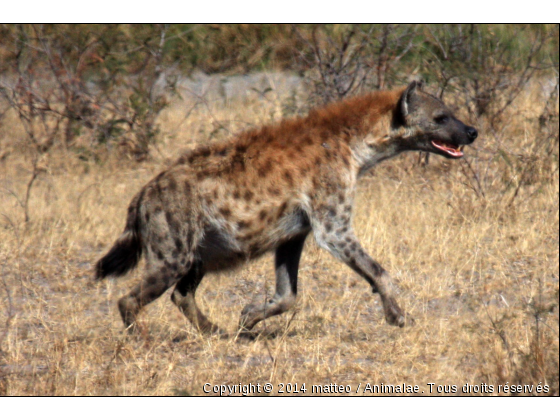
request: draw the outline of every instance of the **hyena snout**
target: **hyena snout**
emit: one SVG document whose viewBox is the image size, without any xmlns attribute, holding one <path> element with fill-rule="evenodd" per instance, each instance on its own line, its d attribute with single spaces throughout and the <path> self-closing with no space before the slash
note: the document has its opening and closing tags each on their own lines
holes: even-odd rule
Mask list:
<svg viewBox="0 0 560 420">
<path fill-rule="evenodd" d="M 431 139 L 428 151 L 442 155 L 448 158 L 459 158 L 463 156 L 463 147 L 472 144 L 478 136 L 478 132 L 474 127 L 466 125 L 457 119 L 453 119 L 453 120 L 436 130 L 432 136 L 427 136 Z"/>
<path fill-rule="evenodd" d="M 469 141 L 467 144 L 470 144 L 474 142 L 474 141 L 478 136 L 478 132 L 474 127 L 468 126 L 466 128 L 466 135 Z"/>
<path fill-rule="evenodd" d="M 478 136 L 478 131 L 474 127 L 466 125 L 461 120 L 456 119 L 452 124 L 451 122 L 449 129 L 445 130 L 444 128 L 443 133 L 442 140 L 447 140 L 459 146 L 472 144 Z M 445 139 L 446 135 L 449 138 Z"/>
</svg>

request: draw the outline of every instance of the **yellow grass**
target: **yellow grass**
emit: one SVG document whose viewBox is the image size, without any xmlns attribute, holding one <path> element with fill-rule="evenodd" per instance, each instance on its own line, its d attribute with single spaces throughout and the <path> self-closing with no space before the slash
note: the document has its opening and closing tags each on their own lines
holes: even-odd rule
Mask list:
<svg viewBox="0 0 560 420">
<path fill-rule="evenodd" d="M 484 119 L 473 121 L 482 135 L 468 151 L 476 171 L 483 176 L 485 198 L 473 192 L 474 178 L 463 174 L 466 164 L 432 157 L 427 167 L 416 165 L 417 155 L 403 156 L 379 166 L 360 183 L 354 226 L 364 246 L 398 281 L 401 303 L 416 320 L 415 327 L 400 329 L 385 324 L 379 299 L 359 276 L 308 241 L 300 267 L 300 289 L 297 310 L 257 325 L 261 335 L 253 342 L 199 335 L 172 304 L 168 292 L 140 315 L 141 335 L 132 338 L 124 333 L 116 302 L 139 280 L 142 268 L 123 278 L 94 284 L 91 267 L 123 230 L 127 204 L 138 189 L 180 152 L 196 143 L 223 138 L 251 124 L 257 125 L 282 118 L 286 98 L 251 99 L 238 103 L 213 102 L 198 106 L 186 117 L 192 103 L 176 103 L 161 116 L 163 137 L 148 162 L 138 164 L 112 156 L 102 164 L 80 161 L 69 151 L 55 150 L 39 162 L 43 170 L 31 190 L 29 222 L 25 224 L 21 205 L 31 168 L 24 134 L 13 115 L 3 120 L 0 147 L 9 152 L 0 163 L 0 395 L 204 395 L 203 385 L 273 384 L 276 395 L 279 383 L 305 384 L 309 396 L 313 385 L 350 385 L 354 396 L 359 384 L 418 384 L 420 393 L 430 394 L 430 384 L 456 386 L 459 394 L 464 384 L 493 385 L 493 394 L 510 394 L 497 385 L 534 385 L 533 395 L 558 394 L 558 164 L 534 146 L 538 135 L 534 108 L 543 104 L 533 90 L 522 97 L 498 130 L 492 132 Z M 197 294 L 198 302 L 212 320 L 233 334 L 243 305 L 271 294 L 274 286 L 273 258 L 271 254 L 232 273 L 207 276 Z M 515 156 L 537 156 L 530 175 L 534 178 L 512 198 L 520 176 L 497 155 L 498 146 Z M 537 384 L 548 386 L 549 393 L 537 392 Z"/>
</svg>

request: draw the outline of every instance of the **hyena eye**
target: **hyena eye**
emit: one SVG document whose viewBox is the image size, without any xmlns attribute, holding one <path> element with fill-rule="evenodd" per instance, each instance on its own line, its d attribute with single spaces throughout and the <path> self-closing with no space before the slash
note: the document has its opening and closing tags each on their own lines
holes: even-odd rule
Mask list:
<svg viewBox="0 0 560 420">
<path fill-rule="evenodd" d="M 447 115 L 444 115 L 436 117 L 435 116 L 434 121 L 438 124 L 444 124 L 448 122 L 449 118 Z"/>
</svg>

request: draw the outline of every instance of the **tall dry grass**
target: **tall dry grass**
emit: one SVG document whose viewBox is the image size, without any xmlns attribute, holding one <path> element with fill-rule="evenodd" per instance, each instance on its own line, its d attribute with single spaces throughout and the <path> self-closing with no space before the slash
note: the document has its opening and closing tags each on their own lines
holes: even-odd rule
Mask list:
<svg viewBox="0 0 560 420">
<path fill-rule="evenodd" d="M 246 127 L 284 118 L 290 98 L 274 92 L 237 102 L 176 103 L 159 116 L 164 138 L 152 152 L 152 159 L 140 164 L 110 156 L 98 163 L 79 159 L 65 150 L 52 150 L 39 161 L 40 172 L 29 195 L 29 222 L 24 222 L 23 201 L 31 172 L 25 136 L 15 117 L 7 114 L 0 127 L 0 315 L 0 395 L 204 395 L 203 385 L 273 383 L 277 394 L 279 383 L 305 383 L 309 396 L 312 385 L 341 384 L 357 389 L 358 384 L 418 384 L 420 392 L 430 393 L 429 384 L 456 386 L 458 394 L 465 383 L 494 385 L 493 394 L 511 394 L 497 385 L 534 385 L 533 395 L 558 395 L 558 301 L 559 279 L 558 144 L 539 127 L 539 118 L 547 97 L 536 82 L 509 110 L 495 129 L 483 118 L 473 122 L 482 135 L 467 152 L 469 162 L 451 162 L 434 156 L 427 165 L 420 165 L 416 154 L 401 156 L 374 169 L 360 184 L 354 226 L 365 248 L 397 278 L 401 303 L 417 322 L 413 328 L 396 329 L 385 324 L 379 300 L 359 276 L 308 241 L 301 261 L 299 299 L 296 310 L 258 325 L 261 334 L 253 343 L 197 334 L 170 301 L 169 292 L 145 310 L 140 318 L 142 334 L 132 337 L 125 335 L 115 302 L 139 280 L 141 270 L 121 279 L 97 283 L 92 282 L 92 263 L 106 250 L 122 229 L 128 202 L 138 189 L 183 150 L 203 141 L 216 141 Z M 275 287 L 271 254 L 232 273 L 207 276 L 197 294 L 200 305 L 212 320 L 234 333 L 241 309 L 252 300 L 265 299 Z M 548 386 L 548 392 L 537 393 L 537 384 Z M 557 102 L 552 116 L 559 114 Z"/>
</svg>

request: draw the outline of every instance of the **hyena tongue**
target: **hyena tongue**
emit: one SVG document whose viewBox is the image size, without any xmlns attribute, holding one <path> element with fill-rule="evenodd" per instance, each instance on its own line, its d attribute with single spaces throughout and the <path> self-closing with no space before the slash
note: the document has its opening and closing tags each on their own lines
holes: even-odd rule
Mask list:
<svg viewBox="0 0 560 420">
<path fill-rule="evenodd" d="M 445 152 L 451 156 L 456 157 L 461 157 L 464 155 L 462 151 L 463 150 L 461 150 L 455 146 L 450 144 L 433 140 L 432 143 L 433 146 Z"/>
</svg>

